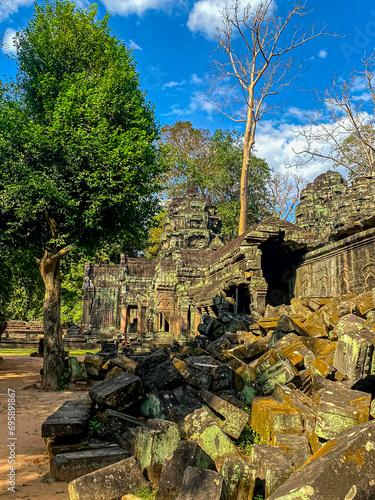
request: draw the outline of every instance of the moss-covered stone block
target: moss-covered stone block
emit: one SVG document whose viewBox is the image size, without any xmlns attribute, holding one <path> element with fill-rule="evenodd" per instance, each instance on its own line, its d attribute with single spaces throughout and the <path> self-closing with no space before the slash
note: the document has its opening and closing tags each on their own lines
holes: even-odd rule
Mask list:
<svg viewBox="0 0 375 500">
<path fill-rule="evenodd" d="M 181 439 L 180 433 L 177 424 L 168 421 L 156 419 L 152 419 L 147 422 L 147 428 L 138 428 L 136 435 L 134 456 L 139 460 L 141 470 L 147 469 L 149 478 L 153 486 L 157 487 L 164 462 L 167 455 L 175 451 Z"/>
<path fill-rule="evenodd" d="M 214 461 L 218 471 L 220 472 L 225 459 L 228 456 L 235 458 L 240 458 L 240 454 L 235 446 L 228 436 L 224 433 L 205 409 L 200 409 L 189 415 L 185 419 L 182 426 L 184 435 L 187 440 L 196 442 L 212 459 Z"/>
</svg>

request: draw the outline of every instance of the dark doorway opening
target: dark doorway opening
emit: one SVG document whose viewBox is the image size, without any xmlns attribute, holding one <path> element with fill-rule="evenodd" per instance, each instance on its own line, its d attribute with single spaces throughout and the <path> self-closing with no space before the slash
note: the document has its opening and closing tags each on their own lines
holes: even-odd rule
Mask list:
<svg viewBox="0 0 375 500">
<path fill-rule="evenodd" d="M 277 306 L 283 304 L 289 305 L 294 294 L 297 267 L 301 263 L 306 252 L 306 247 L 299 248 L 295 243 L 290 244 L 286 244 L 284 240 L 285 236 L 285 232 L 280 232 L 278 236 L 269 239 L 261 244 L 259 248 L 262 252 L 261 264 L 263 275 L 268 285 L 266 299 L 266 304 Z"/>
<path fill-rule="evenodd" d="M 128 306 L 127 311 L 127 319 L 126 323 L 127 327 L 127 333 L 137 333 L 138 329 L 138 306 Z"/>
</svg>

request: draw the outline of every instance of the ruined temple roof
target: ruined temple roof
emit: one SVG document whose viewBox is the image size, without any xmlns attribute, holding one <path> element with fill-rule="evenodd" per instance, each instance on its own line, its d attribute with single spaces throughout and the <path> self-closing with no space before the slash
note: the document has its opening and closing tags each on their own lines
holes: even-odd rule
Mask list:
<svg viewBox="0 0 375 500">
<path fill-rule="evenodd" d="M 280 232 L 285 233 L 284 239 L 286 243 L 294 243 L 301 246 L 305 246 L 309 248 L 315 246 L 317 236 L 287 221 L 278 219 L 274 217 L 267 217 L 261 222 L 250 227 L 247 232 L 237 237 L 221 248 L 217 250 L 212 258 L 212 263 L 219 261 L 224 255 L 232 253 L 236 253 L 244 243 L 250 244 L 252 243 L 258 245 L 269 238 L 277 236 Z"/>
</svg>

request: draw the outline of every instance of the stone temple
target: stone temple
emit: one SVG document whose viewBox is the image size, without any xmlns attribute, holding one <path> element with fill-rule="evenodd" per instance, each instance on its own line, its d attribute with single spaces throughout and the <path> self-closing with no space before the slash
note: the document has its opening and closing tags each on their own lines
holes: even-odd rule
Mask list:
<svg viewBox="0 0 375 500">
<path fill-rule="evenodd" d="M 160 251 L 157 259 L 127 258 L 122 254 L 120 264 L 98 265 L 86 263 L 83 292 L 83 315 L 84 333 L 96 337 L 123 337 L 125 333 L 132 338 L 186 341 L 194 337 L 204 315 L 215 316 L 225 311 L 236 313 L 249 313 L 253 310 L 261 311 L 267 305 L 289 304 L 293 297 L 306 297 L 322 299 L 348 293 L 360 294 L 375 287 L 375 177 L 359 177 L 350 186 L 338 172 L 330 171 L 318 177 L 303 190 L 297 209 L 295 225 L 270 216 L 224 246 L 221 236 L 221 222 L 213 206 L 194 188 L 189 188 L 185 197 L 175 199 L 170 203 L 164 225 Z"/>
</svg>

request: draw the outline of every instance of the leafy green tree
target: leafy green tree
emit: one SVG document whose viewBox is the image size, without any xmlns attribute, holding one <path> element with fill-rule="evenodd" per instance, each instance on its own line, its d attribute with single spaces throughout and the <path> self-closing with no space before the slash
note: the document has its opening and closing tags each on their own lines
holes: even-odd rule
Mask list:
<svg viewBox="0 0 375 500">
<path fill-rule="evenodd" d="M 212 136 L 208 130 L 195 129 L 190 122 L 178 122 L 173 125 L 163 126 L 161 136 L 165 161 L 169 168 L 164 177 L 164 185 L 166 197 L 179 196 L 184 194 L 188 185 L 196 185 L 202 194 L 218 207 L 218 212 L 223 221 L 223 234 L 227 240 L 237 236 L 241 208 L 240 197 L 240 189 L 243 155 L 243 137 L 235 131 L 227 131 L 217 130 Z M 267 184 L 270 178 L 270 169 L 265 161 L 250 155 L 249 170 L 248 196 L 247 225 L 255 224 L 268 210 L 268 197 Z"/>
<path fill-rule="evenodd" d="M 132 240 L 146 230 L 150 218 L 155 212 L 156 202 L 153 194 L 158 187 L 156 179 L 163 169 L 157 151 L 158 128 L 152 106 L 141 91 L 133 57 L 124 44 L 111 35 L 108 15 L 98 21 L 96 5 L 84 10 L 65 0 L 35 5 L 33 18 L 17 38 L 17 61 L 19 69 L 17 84 L 2 84 L 0 93 L 0 245 L 26 248 L 35 256 L 45 288 L 43 311 L 45 346 L 43 376 L 43 387 L 56 389 L 64 371 L 64 351 L 62 343 L 60 312 L 61 288 L 61 260 L 74 249 L 78 256 L 93 254 L 105 245 Z"/>
</svg>

